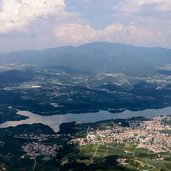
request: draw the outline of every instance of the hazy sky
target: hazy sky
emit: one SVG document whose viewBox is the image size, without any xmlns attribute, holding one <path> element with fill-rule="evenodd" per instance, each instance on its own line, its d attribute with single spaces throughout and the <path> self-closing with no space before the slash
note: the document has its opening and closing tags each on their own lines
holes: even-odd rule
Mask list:
<svg viewBox="0 0 171 171">
<path fill-rule="evenodd" d="M 127 43 L 145 46 L 159 46 L 171 48 L 171 0 L 0 0 L 0 52 L 28 49 L 40 49 L 64 45 L 77 45 L 89 42 L 100 41 L 105 41 Z"/>
</svg>

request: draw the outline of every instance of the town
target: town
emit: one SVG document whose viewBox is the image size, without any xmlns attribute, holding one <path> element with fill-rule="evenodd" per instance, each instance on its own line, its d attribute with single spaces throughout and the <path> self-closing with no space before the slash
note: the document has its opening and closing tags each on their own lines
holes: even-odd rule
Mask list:
<svg viewBox="0 0 171 171">
<path fill-rule="evenodd" d="M 84 146 L 92 144 L 96 144 L 103 145 L 111 143 L 122 144 L 132 144 L 136 145 L 136 148 L 142 148 L 147 149 L 155 153 L 167 152 L 171 153 L 171 116 L 156 116 L 158 117 L 153 117 L 152 119 L 144 121 L 132 121 L 129 123 L 129 127 L 125 127 L 121 126 L 121 123 L 117 124 L 113 124 L 113 126 L 107 126 L 106 129 L 102 130 L 90 128 L 87 131 L 87 135 L 83 138 L 76 138 L 72 139 L 70 143 L 77 144 L 79 144 L 79 146 Z"/>
<path fill-rule="evenodd" d="M 57 150 L 61 147 L 56 144 L 51 145 L 53 144 L 44 143 L 48 140 L 52 139 L 56 139 L 60 136 L 57 134 L 52 135 L 46 134 L 35 135 L 33 134 L 24 134 L 22 135 L 15 136 L 15 138 L 26 139 L 30 141 L 22 146 L 22 148 L 25 153 L 25 154 L 20 157 L 22 158 L 29 157 L 30 159 L 34 159 L 39 156 L 41 155 L 46 156 L 46 161 L 47 159 L 49 160 L 57 155 Z"/>
</svg>

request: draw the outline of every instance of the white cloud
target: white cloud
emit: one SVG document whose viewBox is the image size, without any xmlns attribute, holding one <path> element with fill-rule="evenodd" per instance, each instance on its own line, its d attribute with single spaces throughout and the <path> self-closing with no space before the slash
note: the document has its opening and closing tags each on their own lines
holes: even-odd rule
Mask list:
<svg viewBox="0 0 171 171">
<path fill-rule="evenodd" d="M 98 36 L 99 32 L 99 31 L 94 30 L 91 26 L 87 24 L 88 25 L 78 24 L 65 24 L 63 25 L 55 27 L 57 28 L 53 31 L 55 31 L 56 36 L 60 42 L 67 43 L 78 44 L 82 42 L 85 42 L 90 41 L 94 39 Z"/>
<path fill-rule="evenodd" d="M 130 12 L 134 12 L 140 10 L 143 6 L 147 5 L 151 5 L 152 10 L 158 12 L 171 12 L 171 1 L 169 0 L 125 0 L 124 2 L 123 0 L 122 6 L 124 10 Z"/>
<path fill-rule="evenodd" d="M 78 24 L 74 23 L 76 24 L 66 24 L 56 27 L 55 32 L 58 41 L 64 44 L 75 44 L 77 45 L 83 43 L 94 41 L 113 41 L 118 42 L 135 44 L 144 45 L 157 45 L 166 41 L 166 36 L 163 35 L 162 32 L 155 31 L 155 32 L 147 28 L 143 28 L 138 26 L 132 25 L 127 26 L 122 24 L 113 24 L 109 25 L 102 29 L 98 30 L 87 24 Z"/>
<path fill-rule="evenodd" d="M 65 5 L 64 0 L 18 0 L 3 0 L 1 5 L 0 18 L 0 33 L 5 33 L 9 31 L 16 30 L 20 30 L 18 31 L 25 29 L 27 25 L 39 17 L 43 17 L 49 15 L 54 15 L 62 13 L 65 7 Z"/>
<path fill-rule="evenodd" d="M 95 9 L 99 2 L 99 0 L 82 0 L 86 6 L 82 12 L 79 8 L 82 3 L 78 3 L 72 7 L 70 3 L 75 2 L 79 2 L 79 0 L 13 0 L 0 0 L 0 39 L 1 49 L 8 44 L 12 44 L 10 49 L 15 49 L 16 42 L 18 39 L 18 47 L 26 48 L 30 47 L 32 49 L 37 48 L 70 44 L 76 44 L 74 45 L 95 41 L 110 41 L 148 46 L 161 46 L 170 47 L 171 39 L 170 35 L 171 24 L 170 20 L 171 12 L 171 0 L 112 0 L 110 3 L 104 0 L 100 1 L 103 9 L 103 2 L 104 4 L 104 8 L 103 15 L 106 21 L 99 18 L 100 14 L 96 13 Z M 8 43 L 4 44 L 3 42 L 7 40 L 8 37 Z M 94 13 L 93 19 L 91 21 L 91 17 Z M 32 36 L 28 37 L 27 38 L 27 34 Z M 26 31 L 23 33 L 19 31 Z M 3 33 L 7 33 L 4 36 Z M 113 5 L 108 5 L 113 3 Z M 43 20 L 38 20 L 40 18 Z M 15 35 L 14 37 L 10 35 Z"/>
</svg>

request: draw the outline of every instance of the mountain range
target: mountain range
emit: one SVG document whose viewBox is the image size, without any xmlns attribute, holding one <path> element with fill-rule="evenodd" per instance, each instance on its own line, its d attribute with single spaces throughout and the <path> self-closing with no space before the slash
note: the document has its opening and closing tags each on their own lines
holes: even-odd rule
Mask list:
<svg viewBox="0 0 171 171">
<path fill-rule="evenodd" d="M 160 48 L 156 47 L 157 48 L 138 47 L 131 45 L 121 44 L 117 43 L 101 42 L 94 42 L 96 43 L 91 43 L 79 46 L 78 47 L 68 46 L 59 47 L 36 51 L 22 51 L 0 54 L 0 63 L 11 63 L 26 64 L 37 65 L 43 67 L 57 67 L 67 69 L 71 71 L 88 72 L 121 72 L 132 73 L 132 74 L 136 73 L 142 74 L 146 73 L 153 72 L 156 67 L 164 66 L 171 63 L 171 49 Z"/>
</svg>

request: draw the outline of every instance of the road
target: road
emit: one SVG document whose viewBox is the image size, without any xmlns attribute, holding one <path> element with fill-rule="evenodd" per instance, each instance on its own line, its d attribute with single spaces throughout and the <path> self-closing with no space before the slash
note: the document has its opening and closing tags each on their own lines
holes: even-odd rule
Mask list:
<svg viewBox="0 0 171 171">
<path fill-rule="evenodd" d="M 93 160 L 94 159 L 100 146 L 101 145 L 98 145 L 93 156 Z"/>
</svg>

